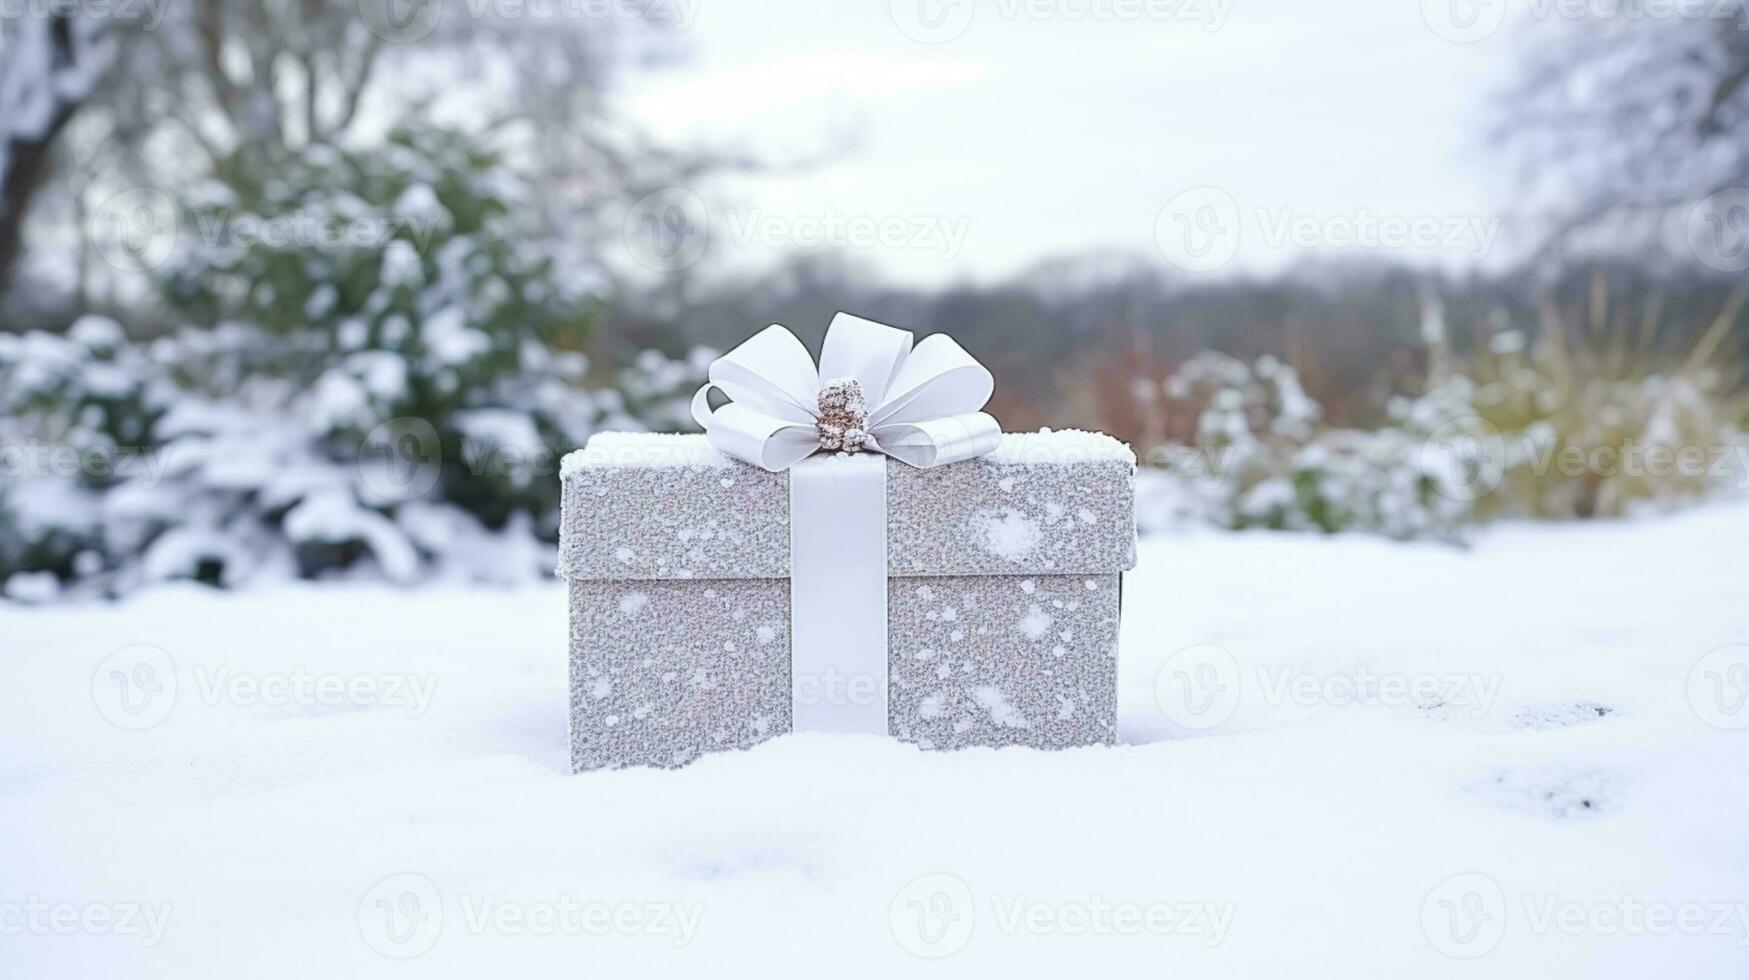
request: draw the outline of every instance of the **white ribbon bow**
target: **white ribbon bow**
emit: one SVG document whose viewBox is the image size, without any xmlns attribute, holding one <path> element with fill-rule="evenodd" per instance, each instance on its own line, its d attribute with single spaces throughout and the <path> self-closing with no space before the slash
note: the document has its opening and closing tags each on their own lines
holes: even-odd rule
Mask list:
<svg viewBox="0 0 1749 980">
<path fill-rule="evenodd" d="M 992 453 L 1001 440 L 1000 426 L 993 417 L 981 411 L 993 392 L 993 379 L 988 370 L 946 334 L 932 335 L 914 346 L 912 333 L 840 312 L 828 328 L 818 369 L 801 342 L 784 326 L 772 325 L 711 363 L 706 383 L 693 398 L 692 412 L 714 449 L 774 472 L 785 470 L 823 448 L 823 440 L 849 450 L 866 449 L 881 452 L 921 469 Z M 841 437 L 845 415 L 821 408 L 822 388 L 835 407 L 859 387 L 866 415 L 854 415 L 858 424 Z M 714 387 L 732 400 L 713 411 L 707 398 Z"/>
</svg>

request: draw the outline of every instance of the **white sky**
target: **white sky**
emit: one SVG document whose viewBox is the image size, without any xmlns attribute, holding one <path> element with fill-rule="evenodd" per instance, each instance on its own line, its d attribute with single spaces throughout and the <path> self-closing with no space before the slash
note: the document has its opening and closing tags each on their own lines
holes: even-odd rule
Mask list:
<svg viewBox="0 0 1749 980">
<path fill-rule="evenodd" d="M 636 122 L 666 140 L 752 148 L 773 161 L 807 157 L 852 140 L 827 162 L 798 172 L 733 179 L 705 189 L 715 261 L 757 268 L 826 218 L 878 220 L 920 243 L 851 244 L 849 252 L 896 280 L 921 284 L 1008 276 L 1043 258 L 1105 251 L 1163 261 L 1155 220 L 1181 190 L 1207 185 L 1227 196 L 1181 198 L 1173 211 L 1219 239 L 1213 253 L 1219 272 L 1267 271 L 1305 256 L 1306 247 L 1274 242 L 1289 215 L 1309 224 L 1311 251 L 1326 254 L 1390 251 L 1461 266 L 1484 249 L 1488 220 L 1505 205 L 1510 189 L 1483 138 L 1487 96 L 1504 82 L 1512 46 L 1509 28 L 1474 43 L 1453 43 L 1429 26 L 1429 19 L 1479 13 L 1486 29 L 1491 0 L 1220 0 L 825 0 L 668 0 L 688 4 L 692 25 L 680 35 L 688 58 L 679 66 L 628 74 L 618 103 Z M 1330 247 L 1384 217 L 1421 220 L 1442 242 L 1429 248 Z M 943 43 L 919 43 L 902 31 L 938 14 L 944 31 L 964 30 Z M 1163 239 L 1191 242 L 1170 220 Z M 1215 224 L 1195 210 L 1213 199 Z M 1132 14 L 1073 18 L 1075 11 Z M 1146 15 L 1177 6 L 1178 18 Z M 1502 232 L 1491 255 L 1509 251 Z"/>
</svg>

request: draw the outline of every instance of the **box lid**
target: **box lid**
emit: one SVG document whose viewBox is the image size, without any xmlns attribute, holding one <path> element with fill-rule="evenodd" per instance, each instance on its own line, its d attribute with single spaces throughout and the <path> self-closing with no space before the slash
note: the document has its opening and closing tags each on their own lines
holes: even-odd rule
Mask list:
<svg viewBox="0 0 1749 980">
<path fill-rule="evenodd" d="M 1134 455 L 1125 444 L 1103 434 L 1075 431 L 1005 434 L 998 450 L 984 457 L 925 470 L 889 461 L 887 477 L 889 575 L 897 576 L 1098 574 L 1127 570 L 1135 565 Z M 700 435 L 601 433 L 564 459 L 559 574 L 578 579 L 716 579 L 789 577 L 789 478 L 721 455 Z"/>
</svg>

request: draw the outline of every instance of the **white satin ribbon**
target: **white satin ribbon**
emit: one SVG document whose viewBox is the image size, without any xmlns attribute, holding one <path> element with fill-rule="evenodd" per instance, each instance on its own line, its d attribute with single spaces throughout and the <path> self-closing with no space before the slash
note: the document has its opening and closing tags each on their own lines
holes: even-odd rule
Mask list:
<svg viewBox="0 0 1749 980">
<path fill-rule="evenodd" d="M 772 471 L 784 471 L 821 449 L 818 400 L 823 379 L 854 378 L 862 388 L 868 408 L 869 447 L 920 469 L 960 461 L 994 452 L 1002 437 L 998 422 L 982 410 L 994 390 L 990 372 L 947 335 L 935 334 L 914 345 L 912 333 L 841 312 L 831 321 L 817 369 L 801 342 L 786 328 L 774 324 L 711 363 L 706 384 L 693 397 L 692 413 L 713 447 L 728 455 Z M 713 387 L 729 398 L 729 403 L 712 410 L 708 397 Z"/>
<path fill-rule="evenodd" d="M 873 453 L 810 458 L 789 469 L 791 529 L 791 671 L 793 731 L 888 734 L 887 571 L 886 530 L 886 459 Z"/>
</svg>

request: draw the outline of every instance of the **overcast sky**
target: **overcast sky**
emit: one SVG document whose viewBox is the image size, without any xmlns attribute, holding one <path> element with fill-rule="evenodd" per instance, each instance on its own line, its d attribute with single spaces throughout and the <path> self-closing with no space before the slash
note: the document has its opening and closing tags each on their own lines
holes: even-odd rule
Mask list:
<svg viewBox="0 0 1749 980">
<path fill-rule="evenodd" d="M 681 65 L 626 75 L 619 104 L 641 125 L 667 140 L 751 148 L 775 161 L 836 149 L 827 162 L 799 171 L 729 181 L 704 189 L 714 260 L 755 267 L 796 242 L 836 244 L 897 280 L 925 284 L 1009 275 L 1042 258 L 1087 253 L 1131 254 L 1217 275 L 1274 269 L 1307 253 L 1390 252 L 1459 265 L 1509 248 L 1491 222 L 1511 191 L 1483 137 L 1488 96 L 1506 80 L 1512 31 L 1490 31 L 1503 0 L 957 0 L 762 0 L 725 5 L 706 0 L 668 0 L 687 4 Z"/>
</svg>

